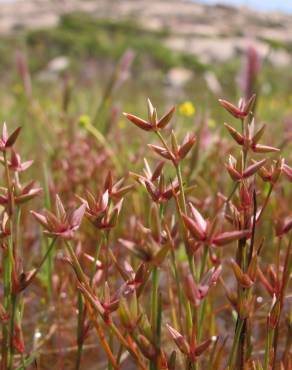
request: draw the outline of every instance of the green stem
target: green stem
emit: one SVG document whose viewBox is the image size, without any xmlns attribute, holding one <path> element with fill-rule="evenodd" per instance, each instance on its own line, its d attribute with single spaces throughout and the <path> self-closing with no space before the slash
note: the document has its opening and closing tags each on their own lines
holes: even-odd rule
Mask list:
<svg viewBox="0 0 292 370">
<path fill-rule="evenodd" d="M 263 370 L 269 370 L 270 358 L 271 348 L 273 340 L 273 334 L 274 330 L 268 328 L 266 342 L 265 354 L 264 359 L 264 365 Z"/>
<path fill-rule="evenodd" d="M 47 286 L 49 299 L 51 300 L 52 296 L 52 288 L 53 284 L 52 280 L 53 272 L 53 257 L 54 259 L 53 253 L 50 253 L 48 257 L 47 264 L 46 272 L 47 274 Z M 46 210 L 51 208 L 50 194 L 49 190 L 49 186 L 48 173 L 46 165 L 44 164 L 43 168 L 44 176 L 44 198 Z M 49 247 L 49 239 L 45 239 L 46 248 L 48 249 Z"/>
<path fill-rule="evenodd" d="M 183 296 L 181 287 L 180 280 L 176 264 L 175 253 L 173 249 L 171 251 L 171 261 L 174 274 L 175 281 L 178 294 L 179 305 L 178 309 L 179 315 L 179 321 L 181 327 L 182 317 L 182 312 L 183 300 Z M 182 330 L 182 327 L 181 328 Z"/>
<path fill-rule="evenodd" d="M 14 348 L 13 340 L 14 336 L 14 332 L 16 316 L 17 302 L 17 298 L 16 294 L 12 294 L 11 305 L 11 309 L 12 313 L 10 321 L 10 354 L 8 368 L 10 370 L 14 369 L 13 368 Z"/>
<path fill-rule="evenodd" d="M 237 327 L 235 333 L 235 335 L 233 341 L 232 347 L 229 358 L 228 362 L 228 366 L 230 369 L 231 370 L 233 369 L 233 365 L 234 361 L 237 351 L 238 346 L 240 339 L 243 326 L 244 320 L 238 319 Z"/>
<path fill-rule="evenodd" d="M 182 208 L 184 213 L 186 213 L 186 203 L 184 190 L 182 176 L 181 168 L 181 164 L 179 163 L 176 167 L 176 171 L 179 183 L 180 190 L 181 204 Z"/>
<path fill-rule="evenodd" d="M 154 265 L 152 272 L 152 286 L 151 307 L 151 321 L 153 333 L 154 333 L 155 343 L 157 346 L 157 334 L 158 326 L 157 328 L 158 314 L 158 298 L 159 278 L 159 272 L 158 268 Z M 151 370 L 155 370 L 157 369 L 157 365 L 156 360 L 152 360 L 154 361 L 151 361 L 151 367 L 150 365 Z"/>
<path fill-rule="evenodd" d="M 274 186 L 275 185 L 271 184 L 270 185 L 267 196 L 265 199 L 264 203 L 261 209 L 258 217 L 257 218 L 257 222 L 259 221 L 262 216 L 263 213 L 266 208 L 270 197 Z"/>
<path fill-rule="evenodd" d="M 102 236 L 101 239 L 99 243 L 98 243 L 96 248 L 95 253 L 93 264 L 90 276 L 90 286 L 92 286 L 96 268 L 96 263 L 98 259 L 102 243 Z"/>
<path fill-rule="evenodd" d="M 83 321 L 83 314 L 84 310 L 82 296 L 80 292 L 78 292 L 78 313 L 77 332 L 77 347 L 78 345 L 77 353 L 76 364 L 75 369 L 78 370 L 80 369 L 81 360 L 83 347 L 83 332 L 84 328 Z"/>
</svg>

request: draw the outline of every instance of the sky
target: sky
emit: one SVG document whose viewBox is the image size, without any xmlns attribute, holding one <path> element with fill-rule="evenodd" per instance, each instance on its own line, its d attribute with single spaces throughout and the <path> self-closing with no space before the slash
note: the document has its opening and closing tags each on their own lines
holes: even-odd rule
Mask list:
<svg viewBox="0 0 292 370">
<path fill-rule="evenodd" d="M 224 3 L 236 5 L 244 5 L 261 10 L 280 10 L 290 12 L 292 12 L 292 0 L 200 0 L 200 2 L 209 3 Z"/>
<path fill-rule="evenodd" d="M 223 3 L 237 5 L 245 5 L 249 7 L 261 10 L 280 10 L 286 12 L 291 12 L 292 14 L 292 0 L 194 0 L 200 2 L 213 4 L 211 3 Z M 17 0 L 0 0 L 0 3 L 11 2 L 15 1 Z"/>
</svg>

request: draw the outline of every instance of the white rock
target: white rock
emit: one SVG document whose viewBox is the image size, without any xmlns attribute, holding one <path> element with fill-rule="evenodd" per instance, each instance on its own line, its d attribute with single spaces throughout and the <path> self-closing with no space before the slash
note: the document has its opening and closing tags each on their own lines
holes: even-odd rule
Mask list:
<svg viewBox="0 0 292 370">
<path fill-rule="evenodd" d="M 181 87 L 183 86 L 192 79 L 193 75 L 192 71 L 189 70 L 185 68 L 180 67 L 177 67 L 170 69 L 168 73 L 167 72 L 166 82 L 175 87 Z"/>
<path fill-rule="evenodd" d="M 56 73 L 61 72 L 65 70 L 69 67 L 70 61 L 68 57 L 64 56 L 60 56 L 51 60 L 48 64 L 47 68 L 50 72 L 54 72 Z"/>
</svg>

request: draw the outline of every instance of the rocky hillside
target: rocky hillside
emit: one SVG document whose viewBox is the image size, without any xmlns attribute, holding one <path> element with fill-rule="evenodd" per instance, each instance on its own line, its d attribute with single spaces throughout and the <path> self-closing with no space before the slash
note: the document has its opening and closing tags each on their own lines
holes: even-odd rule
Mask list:
<svg viewBox="0 0 292 370">
<path fill-rule="evenodd" d="M 236 8 L 222 5 L 210 6 L 186 0 L 53 0 L 16 0 L 15 2 L 2 4 L 0 12 L 0 33 L 9 33 L 24 28 L 32 29 L 46 27 L 52 27 L 56 25 L 61 15 L 75 11 L 80 11 L 92 14 L 100 18 L 133 19 L 142 27 L 149 30 L 167 30 L 168 36 L 164 39 L 165 45 L 174 50 L 184 51 L 195 54 L 203 63 L 223 62 L 243 52 L 248 45 L 254 45 L 262 57 L 269 55 L 269 61 L 278 66 L 289 65 L 292 61 L 292 15 L 277 13 L 263 13 L 245 8 Z"/>
</svg>

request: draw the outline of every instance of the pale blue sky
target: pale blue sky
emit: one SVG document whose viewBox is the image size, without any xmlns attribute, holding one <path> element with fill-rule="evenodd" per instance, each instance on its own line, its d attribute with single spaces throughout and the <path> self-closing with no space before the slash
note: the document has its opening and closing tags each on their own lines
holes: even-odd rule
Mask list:
<svg viewBox="0 0 292 370">
<path fill-rule="evenodd" d="M 292 12 L 292 0 L 199 0 L 200 2 L 211 3 L 227 3 L 237 5 L 247 5 L 247 6 L 256 8 L 262 10 L 279 10 Z"/>
</svg>

